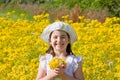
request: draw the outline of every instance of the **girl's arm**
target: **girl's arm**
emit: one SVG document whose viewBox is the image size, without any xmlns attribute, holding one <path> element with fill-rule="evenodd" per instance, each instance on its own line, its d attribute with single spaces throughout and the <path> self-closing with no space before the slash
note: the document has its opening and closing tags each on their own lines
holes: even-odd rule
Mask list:
<svg viewBox="0 0 120 80">
<path fill-rule="evenodd" d="M 46 70 L 43 70 L 39 64 L 38 73 L 36 79 L 37 80 L 42 80 L 40 79 L 46 76 Z"/>
<path fill-rule="evenodd" d="M 54 77 L 58 76 L 58 70 L 57 72 L 54 68 L 54 70 L 50 70 L 48 71 L 48 75 L 46 75 L 46 70 L 42 69 L 39 65 L 38 73 L 36 79 L 37 80 L 53 80 Z"/>
<path fill-rule="evenodd" d="M 78 80 L 84 80 L 84 77 L 82 69 L 82 61 L 78 62 L 78 67 L 74 74 L 75 78 Z"/>
</svg>

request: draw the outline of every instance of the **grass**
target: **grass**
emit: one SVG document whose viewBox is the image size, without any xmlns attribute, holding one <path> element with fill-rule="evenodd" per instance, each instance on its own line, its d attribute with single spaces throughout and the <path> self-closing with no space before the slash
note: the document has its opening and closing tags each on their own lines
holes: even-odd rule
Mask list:
<svg viewBox="0 0 120 80">
<path fill-rule="evenodd" d="M 0 17 L 4 17 L 7 18 L 9 14 L 9 18 L 12 18 L 14 20 L 20 19 L 24 19 L 25 21 L 25 19 L 29 20 L 33 20 L 33 14 L 29 12 L 19 9 L 12 7 L 14 8 L 10 7 L 1 7 L 4 8 L 0 10 Z"/>
</svg>

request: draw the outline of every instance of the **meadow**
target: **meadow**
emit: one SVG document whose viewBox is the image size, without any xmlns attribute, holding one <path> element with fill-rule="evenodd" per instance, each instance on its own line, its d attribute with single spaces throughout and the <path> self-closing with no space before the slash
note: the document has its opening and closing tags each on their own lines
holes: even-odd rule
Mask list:
<svg viewBox="0 0 120 80">
<path fill-rule="evenodd" d="M 0 16 L 0 80 L 35 80 L 37 74 L 39 62 L 39 55 L 44 55 L 46 50 L 47 50 L 48 46 L 40 37 L 40 35 L 43 30 L 47 25 L 51 23 L 49 19 L 49 14 L 42 14 L 34 16 L 33 16 L 32 20 L 27 19 L 27 14 L 23 13 L 20 13 L 16 15 L 20 16 L 16 18 L 15 14 L 18 13 L 15 10 L 4 13 L 4 15 Z M 73 44 L 72 45 L 73 52 L 75 55 L 82 56 L 83 58 L 83 70 L 85 78 L 85 80 L 120 80 L 120 29 L 120 18 L 116 17 L 106 18 L 105 22 L 102 23 L 97 20 L 93 20 L 87 19 L 83 16 L 79 16 L 79 22 L 72 22 L 74 21 L 68 19 L 69 14 L 65 16 L 62 16 L 63 21 L 68 23 L 71 24 L 76 31 L 78 36 L 78 40 Z M 59 20 L 54 20 L 57 21 L 61 21 Z"/>
</svg>

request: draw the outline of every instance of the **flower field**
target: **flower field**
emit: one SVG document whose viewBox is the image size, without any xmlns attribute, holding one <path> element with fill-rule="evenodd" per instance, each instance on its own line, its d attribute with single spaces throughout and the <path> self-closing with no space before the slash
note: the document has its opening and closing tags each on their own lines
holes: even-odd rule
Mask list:
<svg viewBox="0 0 120 80">
<path fill-rule="evenodd" d="M 21 13 L 19 18 L 16 20 L 14 20 L 10 17 L 15 14 L 15 11 L 11 12 L 7 12 L 5 17 L 0 17 L 0 80 L 35 80 L 37 74 L 39 62 L 38 58 L 40 54 L 45 54 L 46 49 L 47 51 L 48 44 L 47 44 L 41 40 L 40 35 L 42 31 L 50 22 L 49 18 L 49 14 L 42 14 L 34 16 L 33 15 L 34 20 L 21 19 L 21 18 L 26 16 L 26 14 Z M 83 70 L 85 78 L 85 80 L 120 80 L 120 18 L 116 17 L 108 18 L 106 18 L 106 22 L 102 23 L 96 20 L 85 19 L 84 16 L 79 16 L 80 22 L 77 22 L 73 23 L 72 20 L 68 20 L 68 15 L 62 17 L 63 21 L 67 22 L 67 23 L 71 24 L 76 31 L 78 36 L 78 41 L 76 41 L 73 45 L 72 43 L 72 47 L 74 54 L 79 55 L 83 57 Z M 55 20 L 58 21 L 60 20 Z"/>
</svg>

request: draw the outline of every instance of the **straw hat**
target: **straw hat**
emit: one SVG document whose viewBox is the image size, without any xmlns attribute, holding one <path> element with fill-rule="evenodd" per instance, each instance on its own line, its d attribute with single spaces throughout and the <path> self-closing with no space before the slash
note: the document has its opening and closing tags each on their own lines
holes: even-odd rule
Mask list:
<svg viewBox="0 0 120 80">
<path fill-rule="evenodd" d="M 51 24 L 46 27 L 43 31 L 41 35 L 41 37 L 45 42 L 49 43 L 49 37 L 51 33 L 52 32 L 57 30 L 61 30 L 67 32 L 69 34 L 71 43 L 75 42 L 77 39 L 77 35 L 73 28 L 68 24 L 63 22 L 55 22 Z"/>
</svg>

